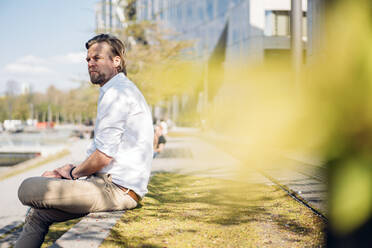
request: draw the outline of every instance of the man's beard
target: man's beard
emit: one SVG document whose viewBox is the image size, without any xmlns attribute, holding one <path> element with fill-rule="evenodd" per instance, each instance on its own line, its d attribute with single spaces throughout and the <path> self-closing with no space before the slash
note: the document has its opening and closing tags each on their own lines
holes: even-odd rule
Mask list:
<svg viewBox="0 0 372 248">
<path fill-rule="evenodd" d="M 92 73 L 94 74 L 90 73 L 90 75 L 89 73 L 92 84 L 99 84 L 99 85 L 105 82 L 105 75 L 97 72 Z"/>
</svg>

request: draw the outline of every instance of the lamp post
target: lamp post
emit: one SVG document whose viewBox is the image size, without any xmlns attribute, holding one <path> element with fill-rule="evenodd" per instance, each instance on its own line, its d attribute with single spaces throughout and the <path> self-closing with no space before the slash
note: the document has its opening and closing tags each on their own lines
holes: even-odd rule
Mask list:
<svg viewBox="0 0 372 248">
<path fill-rule="evenodd" d="M 208 106 L 208 76 L 209 78 L 208 71 L 208 49 L 206 45 L 205 49 L 205 53 L 204 70 L 203 88 L 204 89 L 203 96 L 203 108 L 206 113 Z"/>
<path fill-rule="evenodd" d="M 295 75 L 295 83 L 298 88 L 299 81 L 298 80 L 301 69 L 301 65 L 303 60 L 302 35 L 302 0 L 291 0 L 291 44 L 292 62 Z"/>
</svg>

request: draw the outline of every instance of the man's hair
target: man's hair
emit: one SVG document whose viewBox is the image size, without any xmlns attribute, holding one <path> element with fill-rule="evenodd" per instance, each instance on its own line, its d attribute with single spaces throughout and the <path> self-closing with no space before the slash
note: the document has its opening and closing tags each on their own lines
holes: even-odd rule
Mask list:
<svg viewBox="0 0 372 248">
<path fill-rule="evenodd" d="M 121 60 L 120 67 L 118 68 L 118 72 L 122 72 L 126 75 L 127 75 L 126 68 L 125 56 L 126 50 L 124 45 L 122 41 L 116 37 L 112 35 L 108 34 L 100 34 L 87 41 L 85 44 L 86 49 L 88 49 L 94 44 L 98 43 L 105 42 L 111 47 L 111 51 L 112 55 L 117 56 L 119 56 Z"/>
</svg>

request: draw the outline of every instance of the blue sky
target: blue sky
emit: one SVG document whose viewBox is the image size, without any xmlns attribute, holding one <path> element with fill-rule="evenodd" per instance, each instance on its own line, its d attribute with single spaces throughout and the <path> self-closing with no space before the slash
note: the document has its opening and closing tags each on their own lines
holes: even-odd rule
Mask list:
<svg viewBox="0 0 372 248">
<path fill-rule="evenodd" d="M 0 0 L 0 30 L 1 34 L 0 43 L 1 47 L 0 66 L 0 96 L 6 91 L 6 85 L 9 80 L 16 80 L 19 90 L 24 85 L 31 85 L 33 91 L 43 91 L 51 85 L 63 90 L 67 90 L 78 86 L 77 80 L 88 80 L 87 66 L 85 61 L 86 51 L 84 45 L 87 40 L 94 36 L 95 22 L 95 4 L 99 0 Z"/>
</svg>

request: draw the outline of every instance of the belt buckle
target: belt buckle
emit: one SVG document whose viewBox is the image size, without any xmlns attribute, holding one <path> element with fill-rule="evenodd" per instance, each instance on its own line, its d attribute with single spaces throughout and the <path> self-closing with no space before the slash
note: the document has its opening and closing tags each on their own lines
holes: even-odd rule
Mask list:
<svg viewBox="0 0 372 248">
<path fill-rule="evenodd" d="M 135 192 L 129 189 L 128 193 L 127 194 L 134 200 L 138 203 L 139 202 L 139 198 Z"/>
<path fill-rule="evenodd" d="M 139 202 L 139 198 L 136 193 L 132 190 L 119 185 L 116 185 L 122 190 L 129 196 L 138 203 Z"/>
</svg>

